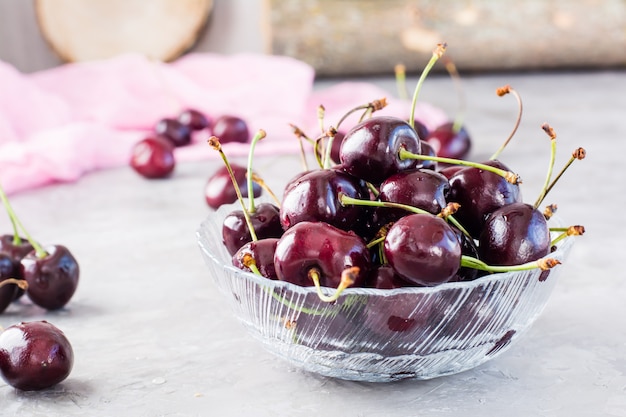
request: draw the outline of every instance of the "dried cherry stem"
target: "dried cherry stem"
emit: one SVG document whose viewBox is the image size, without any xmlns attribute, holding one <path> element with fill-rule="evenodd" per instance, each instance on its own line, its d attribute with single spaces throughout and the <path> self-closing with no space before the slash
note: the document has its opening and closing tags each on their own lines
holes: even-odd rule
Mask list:
<svg viewBox="0 0 626 417">
<path fill-rule="evenodd" d="M 398 155 L 400 160 L 411 159 L 434 161 L 454 165 L 462 165 L 476 168 L 493 173 L 502 177 L 512 184 L 520 184 L 522 181 L 518 174 L 488 165 L 466 160 L 457 159 L 417 154 L 410 152 L 403 148 L 401 148 Z"/>
<path fill-rule="evenodd" d="M 307 140 L 311 144 L 315 144 L 311 139 L 307 137 L 305 133 L 298 127 L 296 125 L 290 124 L 291 127 L 299 142 L 300 151 L 300 155 L 303 166 L 303 171 L 308 171 L 308 163 L 306 157 L 306 153 L 304 149 L 303 143 L 303 139 Z"/>
<path fill-rule="evenodd" d="M 506 147 L 512 139 L 516 133 L 520 125 L 523 112 L 523 104 L 520 96 L 518 92 L 509 85 L 507 85 L 500 87 L 496 90 L 496 94 L 500 97 L 510 93 L 514 96 L 518 104 L 518 112 L 515 124 L 511 132 L 507 138 L 500 147 L 490 158 L 490 160 L 494 160 L 498 158 L 501 153 Z"/>
<path fill-rule="evenodd" d="M 13 209 L 5 192 L 2 186 L 0 184 L 0 197 L 14 228 L 14 242 L 15 240 L 15 236 L 18 236 L 19 232 L 19 228 L 23 232 L 27 240 L 33 247 L 38 258 L 45 258 L 48 254 L 39 243 L 35 241 L 25 228 L 21 222 Z"/>
<path fill-rule="evenodd" d="M 570 236 L 580 236 L 584 234 L 585 230 L 584 226 L 580 225 L 574 225 L 569 227 L 559 228 L 549 228 L 550 232 L 563 232 L 551 241 L 551 247 L 566 238 Z"/>
<path fill-rule="evenodd" d="M 557 209 L 557 205 L 555 204 L 551 204 L 547 206 L 546 206 L 543 213 L 545 219 L 548 220 L 556 213 Z"/>
<path fill-rule="evenodd" d="M 258 239 L 254 229 L 250 215 L 245 205 L 243 197 L 231 166 L 222 148 L 221 144 L 219 140 L 216 136 L 211 136 L 208 140 L 209 145 L 214 149 L 218 151 L 226 167 L 234 187 L 237 198 L 241 205 L 243 214 L 245 219 L 253 241 L 257 241 Z"/>
<path fill-rule="evenodd" d="M 388 103 L 385 97 L 375 100 L 374 101 L 361 105 L 355 107 L 350 110 L 343 115 L 336 125 L 335 129 L 339 129 L 340 125 L 352 114 L 361 110 L 365 110 L 359 121 L 363 120 L 366 114 L 370 114 L 376 111 L 378 111 L 386 107 Z"/>
<path fill-rule="evenodd" d="M 275 205 L 280 208 L 281 204 L 281 201 L 262 178 L 255 173 L 252 173 L 252 181 L 259 185 L 263 190 L 267 192 L 274 201 Z"/>
<path fill-rule="evenodd" d="M 396 85 L 397 92 L 400 99 L 408 100 L 409 96 L 408 91 L 406 85 L 406 66 L 400 63 L 395 65 L 394 69 Z"/>
<path fill-rule="evenodd" d="M 550 138 L 551 147 L 550 158 L 547 172 L 545 181 L 540 193 L 534 205 L 535 210 L 542 203 L 547 194 L 548 186 L 549 188 L 552 175 L 555 162 L 556 154 L 556 144 L 557 146 L 556 138 L 556 134 L 554 130 L 548 123 L 544 123 L 541 127 L 544 131 Z"/>
<path fill-rule="evenodd" d="M 321 272 L 318 268 L 314 267 L 308 271 L 308 276 L 313 282 L 315 286 L 318 297 L 325 302 L 332 302 L 336 301 L 344 290 L 352 285 L 353 285 L 360 270 L 358 267 L 349 267 L 342 271 L 340 282 L 332 296 L 328 296 L 322 292 L 322 288 L 320 284 Z"/>
<path fill-rule="evenodd" d="M 433 52 L 431 58 L 422 72 L 415 88 L 412 100 L 409 122 L 410 126 L 414 126 L 416 105 L 418 96 L 424 81 L 432 68 L 439 58 L 444 54 L 447 47 L 447 43 L 439 43 Z"/>
<path fill-rule="evenodd" d="M 445 67 L 453 82 L 456 90 L 459 101 L 459 108 L 455 117 L 454 120 L 452 129 L 454 133 L 458 133 L 461 129 L 465 118 L 466 110 L 466 101 L 462 86 L 460 74 L 459 74 L 455 64 L 449 57 L 444 57 L 444 63 Z"/>
<path fill-rule="evenodd" d="M 340 192 L 337 197 L 341 205 L 356 205 L 374 207 L 381 207 L 402 209 L 415 214 L 428 214 L 433 215 L 433 214 L 423 209 L 413 206 L 399 203 L 370 200 L 357 199 L 346 195 Z M 453 217 L 451 213 L 444 208 L 444 210 L 436 216 L 442 217 L 451 223 L 467 236 L 470 237 L 470 235 L 462 225 Z"/>
<path fill-rule="evenodd" d="M 529 270 L 537 269 L 546 270 L 550 269 L 562 263 L 558 260 L 553 258 L 546 257 L 533 261 L 522 264 L 510 266 L 501 266 L 489 265 L 479 259 L 466 255 L 462 255 L 461 260 L 461 266 L 485 271 L 494 273 L 505 272 L 511 272 Z"/>
<path fill-rule="evenodd" d="M 22 279 L 11 278 L 7 278 L 1 281 L 0 282 L 0 288 L 6 285 L 11 285 L 9 284 L 17 285 L 20 289 L 25 290 L 29 289 L 28 288 L 28 284 L 26 280 Z"/>
<path fill-rule="evenodd" d="M 248 156 L 247 171 L 247 185 L 248 191 L 249 213 L 255 213 L 256 209 L 254 195 L 254 190 L 253 185 L 254 185 L 252 168 L 253 164 L 254 152 L 256 145 L 260 140 L 266 137 L 266 132 L 260 128 L 256 133 L 251 142 Z"/>
<path fill-rule="evenodd" d="M 572 154 L 572 155 L 566 164 L 546 188 L 545 195 L 547 195 L 565 172 L 571 165 L 575 160 L 583 160 L 586 156 L 586 152 L 584 148 L 578 147 Z"/>
</svg>

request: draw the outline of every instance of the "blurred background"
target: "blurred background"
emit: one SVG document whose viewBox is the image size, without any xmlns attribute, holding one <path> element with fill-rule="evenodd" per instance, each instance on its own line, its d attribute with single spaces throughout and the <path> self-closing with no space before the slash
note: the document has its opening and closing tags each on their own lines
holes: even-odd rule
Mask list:
<svg viewBox="0 0 626 417">
<path fill-rule="evenodd" d="M 453 0 L 171 0 L 0 0 L 0 60 L 10 63 L 23 72 L 32 72 L 68 62 L 106 58 L 123 52 L 141 52 L 155 59 L 172 60 L 187 52 L 211 52 L 228 54 L 246 52 L 288 55 L 311 64 L 319 77 L 382 74 L 391 74 L 396 63 L 405 63 L 408 72 L 422 70 L 435 43 L 445 41 L 449 44 L 448 54 L 460 70 L 467 72 L 608 68 L 626 66 L 626 3 L 622 0 L 527 0 L 523 1 Z"/>
</svg>

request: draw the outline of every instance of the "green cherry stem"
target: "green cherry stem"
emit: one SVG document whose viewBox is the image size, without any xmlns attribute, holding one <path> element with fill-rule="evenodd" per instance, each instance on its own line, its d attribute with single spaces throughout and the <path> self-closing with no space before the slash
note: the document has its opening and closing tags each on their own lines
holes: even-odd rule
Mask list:
<svg viewBox="0 0 626 417">
<path fill-rule="evenodd" d="M 461 260 L 461 266 L 472 268 L 494 273 L 505 272 L 523 271 L 537 269 L 545 270 L 553 268 L 555 266 L 560 264 L 561 262 L 553 258 L 544 257 L 538 260 L 529 262 L 522 264 L 510 266 L 501 266 L 489 265 L 479 259 L 466 255 L 462 255 Z"/>
<path fill-rule="evenodd" d="M 395 65 L 394 70 L 396 85 L 397 92 L 400 99 L 408 100 L 409 96 L 406 85 L 406 66 L 400 63 Z"/>
<path fill-rule="evenodd" d="M 375 100 L 366 104 L 360 105 L 353 108 L 344 114 L 338 122 L 335 128 L 339 129 L 340 125 L 352 114 L 360 110 L 364 110 L 364 112 L 360 119 L 361 122 L 366 115 L 385 108 L 388 104 L 386 98 L 383 98 Z"/>
<path fill-rule="evenodd" d="M 500 147 L 490 158 L 490 160 L 494 160 L 498 158 L 501 153 L 506 147 L 512 139 L 516 133 L 520 125 L 523 111 L 523 104 L 519 93 L 515 90 L 509 85 L 504 85 L 506 86 L 500 87 L 496 90 L 496 94 L 500 97 L 510 93 L 514 96 L 518 104 L 518 112 L 515 124 L 511 132 L 507 138 Z"/>
<path fill-rule="evenodd" d="M 584 226 L 580 225 L 574 225 L 569 227 L 559 228 L 550 228 L 550 232 L 563 232 L 556 237 L 556 238 L 551 241 L 551 246 L 555 245 L 562 240 L 570 236 L 579 236 L 584 234 L 585 230 Z"/>
<path fill-rule="evenodd" d="M 403 148 L 401 148 L 398 155 L 401 160 L 409 159 L 426 160 L 433 161 L 455 165 L 460 165 L 472 167 L 484 170 L 501 176 L 512 184 L 519 184 L 522 182 L 520 176 L 514 173 L 488 165 L 466 160 L 439 157 L 417 154 L 410 152 Z"/>
<path fill-rule="evenodd" d="M 454 133 L 458 133 L 462 128 L 465 117 L 466 109 L 466 101 L 462 86 L 461 79 L 455 64 L 449 57 L 445 57 L 444 60 L 445 67 L 451 78 L 454 84 L 459 100 L 459 109 L 454 119 L 453 125 L 452 129 Z"/>
<path fill-rule="evenodd" d="M 446 43 L 442 43 L 437 45 L 437 46 L 433 52 L 431 58 L 422 72 L 415 88 L 412 100 L 409 122 L 410 126 L 414 126 L 416 105 L 418 96 L 424 81 L 432 68 L 437 61 L 445 52 L 447 45 Z"/>
<path fill-rule="evenodd" d="M 306 153 L 304 149 L 303 139 L 308 141 L 309 143 L 314 144 L 314 142 L 309 138 L 306 135 L 298 126 L 291 124 L 290 125 L 299 142 L 300 154 L 301 161 L 303 165 L 303 170 L 308 172 L 308 163 L 306 157 Z"/>
<path fill-rule="evenodd" d="M 246 207 L 237 181 L 231 166 L 222 148 L 221 144 L 219 140 L 216 136 L 211 136 L 208 140 L 209 145 L 218 151 L 226 167 L 234 187 L 237 198 L 241 205 L 243 214 L 245 219 L 253 241 L 257 241 L 258 239 L 254 229 L 250 215 Z"/>
<path fill-rule="evenodd" d="M 325 146 L 325 150 L 323 164 L 323 168 L 327 169 L 331 167 L 331 159 L 332 147 L 337 131 L 334 127 L 331 126 L 326 133 L 328 140 Z"/>
<path fill-rule="evenodd" d="M 324 294 L 320 283 L 321 273 L 320 269 L 313 267 L 308 272 L 308 276 L 313 282 L 315 286 L 318 297 L 325 302 L 332 302 L 336 301 L 345 289 L 354 284 L 356 277 L 360 270 L 358 267 L 351 267 L 342 271 L 340 283 L 331 296 Z"/>
<path fill-rule="evenodd" d="M 535 210 L 542 203 L 547 194 L 548 188 L 550 184 L 551 179 L 555 162 L 556 154 L 556 148 L 557 144 L 556 139 L 556 134 L 553 128 L 548 124 L 544 123 L 541 127 L 546 133 L 550 138 L 551 149 L 549 163 L 545 181 L 540 193 L 534 205 Z"/>
<path fill-rule="evenodd" d="M 275 205 L 278 207 L 282 206 L 281 205 L 281 201 L 280 200 L 273 191 L 261 177 L 254 173 L 252 173 L 252 180 L 259 185 L 262 189 L 268 193 L 273 200 Z"/>
<path fill-rule="evenodd" d="M 252 140 L 250 146 L 248 157 L 247 170 L 247 182 L 248 194 L 249 208 L 248 213 L 255 213 L 256 209 L 254 195 L 254 190 L 253 185 L 254 185 L 252 168 L 253 164 L 254 152 L 256 145 L 260 140 L 266 137 L 266 133 L 264 130 L 260 129 L 255 135 Z"/>
<path fill-rule="evenodd" d="M 18 234 L 20 228 L 26 237 L 27 241 L 32 245 L 38 258 L 45 258 L 48 254 L 39 243 L 35 241 L 25 228 L 21 222 L 13 209 L 5 192 L 2 186 L 0 186 L 0 198 L 10 218 L 14 228 L 14 242 L 15 238 Z"/>
<path fill-rule="evenodd" d="M 550 192 L 553 187 L 575 160 L 583 160 L 586 156 L 586 152 L 584 148 L 578 147 L 572 154 L 572 155 L 568 161 L 558 174 L 555 177 L 551 182 L 546 189 L 545 194 L 546 196 Z"/>
</svg>

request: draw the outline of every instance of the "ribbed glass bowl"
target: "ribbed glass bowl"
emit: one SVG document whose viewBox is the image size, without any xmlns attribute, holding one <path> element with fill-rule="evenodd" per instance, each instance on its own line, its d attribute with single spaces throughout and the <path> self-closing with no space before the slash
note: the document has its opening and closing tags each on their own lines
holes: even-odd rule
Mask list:
<svg viewBox="0 0 626 417">
<path fill-rule="evenodd" d="M 403 288 L 388 290 L 349 287 L 335 303 L 322 302 L 313 287 L 302 287 L 284 282 L 270 280 L 235 268 L 223 244 L 221 235 L 222 219 L 239 205 L 222 206 L 207 217 L 197 230 L 198 243 L 212 277 L 237 317 L 269 351 L 306 370 L 326 376 L 350 380 L 381 382 L 405 379 L 427 379 L 456 373 L 473 368 L 501 354 L 520 338 L 541 313 L 555 285 L 561 265 L 547 271 L 534 270 L 521 272 L 492 274 L 469 282 L 450 283 L 428 288 Z M 562 261 L 567 255 L 574 240 L 570 238 L 563 241 L 551 256 Z"/>
</svg>

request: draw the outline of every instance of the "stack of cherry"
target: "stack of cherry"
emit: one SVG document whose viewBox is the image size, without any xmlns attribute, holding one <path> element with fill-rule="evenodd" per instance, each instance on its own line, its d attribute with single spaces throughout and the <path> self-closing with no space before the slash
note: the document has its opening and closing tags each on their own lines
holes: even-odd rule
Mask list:
<svg viewBox="0 0 626 417">
<path fill-rule="evenodd" d="M 148 179 L 165 178 L 171 175 L 174 170 L 176 163 L 174 153 L 174 148 L 186 146 L 192 143 L 193 135 L 202 131 L 220 135 L 225 141 L 246 143 L 249 139 L 249 132 L 246 122 L 239 117 L 230 115 L 223 115 L 213 120 L 208 116 L 195 109 L 185 109 L 175 118 L 163 118 L 156 123 L 151 134 L 136 143 L 131 151 L 130 166 L 138 173 Z"/>
<path fill-rule="evenodd" d="M 24 228 L 10 204 L 4 190 L 0 186 L 0 197 L 13 225 L 13 233 L 0 236 L 0 313 L 4 312 L 8 306 L 25 295 L 36 305 L 48 310 L 57 310 L 62 308 L 69 302 L 76 290 L 79 278 L 79 266 L 75 258 L 67 247 L 58 244 L 43 246 L 33 239 Z M 32 321 L 13 325 L 0 332 L 0 374 L 7 383 L 21 390 L 38 390 L 50 387 L 64 380 L 69 374 L 73 365 L 73 351 L 70 343 L 61 330 L 46 321 Z M 19 236 L 23 232 L 26 238 Z"/>
<path fill-rule="evenodd" d="M 552 177 L 556 136 L 549 126 L 541 126 L 550 137 L 552 150 L 546 182 L 534 204 L 525 203 L 522 198 L 519 176 L 497 159 L 504 146 L 488 160 L 481 163 L 467 160 L 433 155 L 433 150 L 417 131 L 415 121 L 370 114 L 381 106 L 379 101 L 367 104 L 362 121 L 347 131 L 341 141 L 337 162 L 332 162 L 331 151 L 338 128 L 332 127 L 321 134 L 324 144 L 319 168 L 303 170 L 286 185 L 281 202 L 256 204 L 251 192 L 246 206 L 241 199 L 241 209 L 231 212 L 223 221 L 223 241 L 236 267 L 268 277 L 303 286 L 315 286 L 322 300 L 334 301 L 348 285 L 386 289 L 411 286 L 433 286 L 453 282 L 473 280 L 490 273 L 534 269 L 545 270 L 544 278 L 559 261 L 549 257 L 557 241 L 565 237 L 583 233 L 583 227 L 550 228 L 548 222 L 556 206 L 550 205 L 544 212 L 539 207 L 562 173 Z M 584 150 L 580 148 L 572 155 L 572 160 L 584 158 Z M 210 143 L 223 154 L 217 137 L 212 137 Z M 333 295 L 326 295 L 320 287 L 337 288 Z M 248 189 L 252 191 L 250 163 L 248 169 Z M 511 87 L 497 90 L 500 96 L 511 91 Z M 553 231 L 562 232 L 554 241 L 551 235 Z M 233 177 L 234 188 L 239 189 L 238 181 Z M 252 156 L 256 136 L 249 151 Z"/>
</svg>

